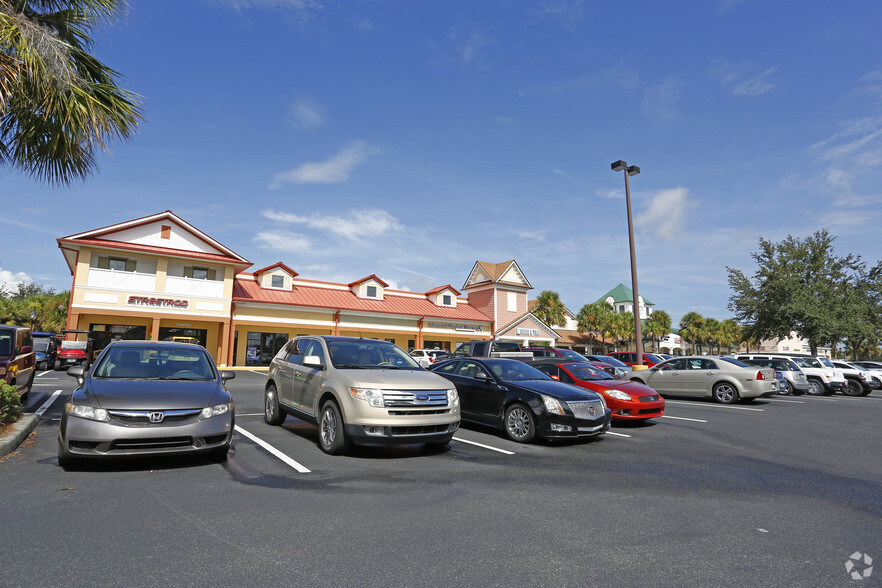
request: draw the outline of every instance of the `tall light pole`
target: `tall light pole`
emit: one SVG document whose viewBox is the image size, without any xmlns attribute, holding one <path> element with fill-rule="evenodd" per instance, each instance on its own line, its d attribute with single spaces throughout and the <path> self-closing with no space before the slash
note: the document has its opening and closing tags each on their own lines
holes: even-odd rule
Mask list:
<svg viewBox="0 0 882 588">
<path fill-rule="evenodd" d="M 630 194 L 629 185 L 629 177 L 640 173 L 640 168 L 634 165 L 629 166 L 624 160 L 619 160 L 611 164 L 611 169 L 616 172 L 621 171 L 625 171 L 625 187 L 630 254 L 633 301 L 633 305 L 635 321 L 636 355 L 636 364 L 638 369 L 642 369 L 643 363 L 643 353 L 642 326 L 640 316 L 640 310 L 637 277 L 634 235 Z"/>
</svg>

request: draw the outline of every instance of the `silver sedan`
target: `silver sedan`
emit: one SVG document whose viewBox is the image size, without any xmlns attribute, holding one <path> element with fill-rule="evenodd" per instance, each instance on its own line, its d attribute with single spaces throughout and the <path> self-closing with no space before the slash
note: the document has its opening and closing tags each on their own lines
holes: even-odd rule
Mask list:
<svg viewBox="0 0 882 588">
<path fill-rule="evenodd" d="M 703 397 L 711 397 L 720 403 L 729 404 L 742 400 L 748 401 L 758 397 L 773 395 L 778 392 L 779 387 L 774 375 L 774 370 L 749 365 L 729 357 L 707 356 L 685 356 L 671 359 L 656 365 L 647 370 L 633 371 L 627 378 L 645 384 L 663 395 Z"/>
</svg>

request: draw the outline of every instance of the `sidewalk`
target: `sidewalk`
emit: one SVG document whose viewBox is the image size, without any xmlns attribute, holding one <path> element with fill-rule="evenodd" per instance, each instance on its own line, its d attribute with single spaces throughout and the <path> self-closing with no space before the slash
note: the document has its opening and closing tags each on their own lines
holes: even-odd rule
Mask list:
<svg viewBox="0 0 882 588">
<path fill-rule="evenodd" d="M 37 426 L 40 420 L 39 414 L 27 413 L 22 415 L 18 421 L 10 425 L 4 426 L 4 432 L 0 439 L 0 458 L 16 450 L 19 446 Z"/>
</svg>

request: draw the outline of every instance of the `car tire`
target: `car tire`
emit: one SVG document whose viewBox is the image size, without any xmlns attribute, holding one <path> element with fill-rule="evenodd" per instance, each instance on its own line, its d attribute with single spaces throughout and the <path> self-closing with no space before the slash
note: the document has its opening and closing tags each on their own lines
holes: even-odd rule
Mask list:
<svg viewBox="0 0 882 588">
<path fill-rule="evenodd" d="M 808 394 L 817 396 L 824 395 L 825 390 L 823 385 L 820 381 L 815 378 L 809 378 L 809 387 Z"/>
<path fill-rule="evenodd" d="M 351 441 L 346 434 L 345 429 L 345 425 L 340 410 L 335 401 L 329 400 L 322 405 L 318 421 L 319 431 L 319 444 L 321 449 L 326 453 L 332 455 L 339 455 L 348 451 L 351 445 Z"/>
<path fill-rule="evenodd" d="M 510 439 L 516 442 L 523 443 L 529 443 L 535 438 L 536 432 L 536 420 L 530 408 L 523 404 L 517 403 L 510 406 L 505 412 L 503 424 L 505 432 Z"/>
<path fill-rule="evenodd" d="M 794 393 L 794 389 L 791 383 L 790 382 L 785 380 L 784 386 L 783 390 L 779 391 L 779 394 L 787 396 L 795 394 Z"/>
<path fill-rule="evenodd" d="M 277 388 L 272 382 L 265 387 L 264 419 L 267 424 L 275 426 L 281 425 L 287 416 L 282 411 L 279 404 Z"/>
<path fill-rule="evenodd" d="M 54 361 L 53 368 L 56 372 L 57 371 L 61 369 L 61 363 L 59 359 L 57 359 Z"/>
<path fill-rule="evenodd" d="M 43 361 L 42 363 L 41 361 L 37 368 L 40 371 L 46 371 L 48 368 L 48 361 Z"/>
<path fill-rule="evenodd" d="M 850 378 L 846 379 L 846 386 L 842 390 L 843 393 L 848 396 L 863 396 L 863 385 L 857 380 Z"/>
<path fill-rule="evenodd" d="M 719 382 L 713 386 L 712 394 L 714 399 L 721 404 L 732 404 L 738 402 L 739 398 L 739 394 L 737 388 L 732 384 L 728 382 Z"/>
</svg>

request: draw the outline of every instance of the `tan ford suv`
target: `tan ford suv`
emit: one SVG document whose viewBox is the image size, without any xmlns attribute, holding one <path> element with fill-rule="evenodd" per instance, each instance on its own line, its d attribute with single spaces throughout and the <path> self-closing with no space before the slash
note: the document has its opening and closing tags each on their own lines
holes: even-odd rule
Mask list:
<svg viewBox="0 0 882 588">
<path fill-rule="evenodd" d="M 391 343 L 370 339 L 329 336 L 300 336 L 288 342 L 272 359 L 265 388 L 265 422 L 280 426 L 288 414 L 319 426 L 319 447 L 328 454 L 343 454 L 353 445 L 391 445 L 417 443 L 442 446 L 449 442 L 460 423 L 459 396 L 451 382 L 422 368 L 405 351 Z"/>
</svg>

